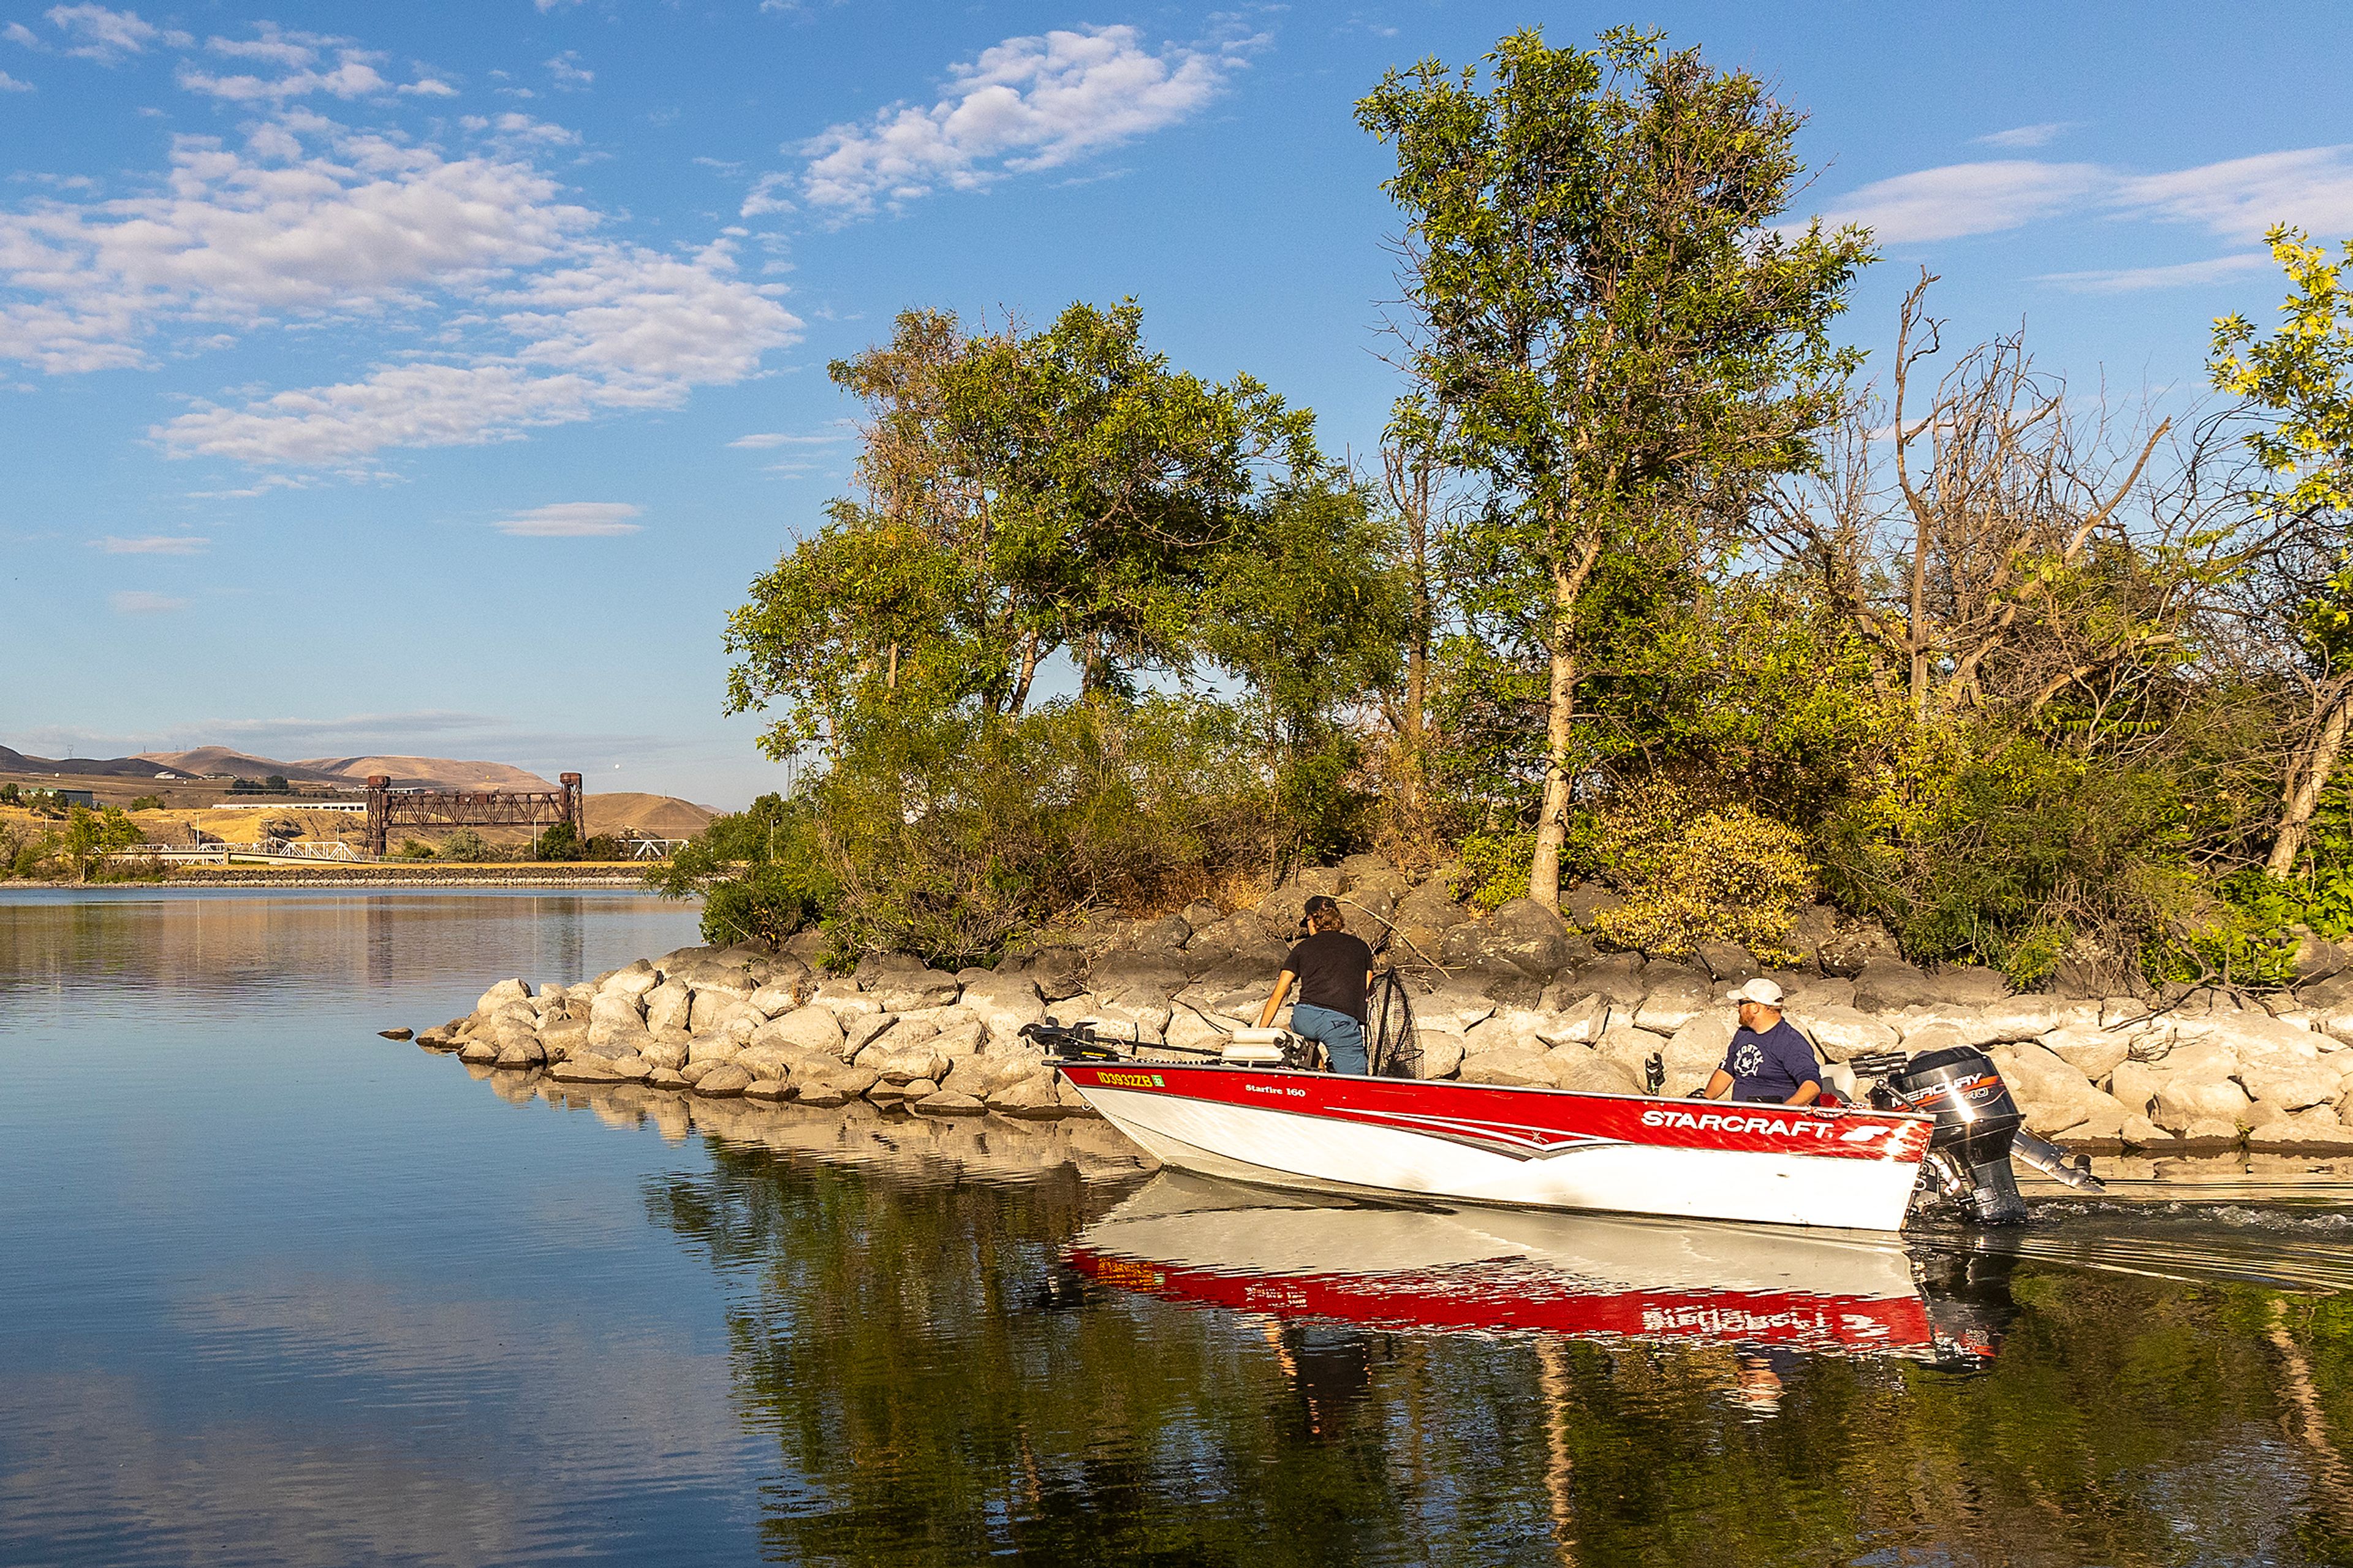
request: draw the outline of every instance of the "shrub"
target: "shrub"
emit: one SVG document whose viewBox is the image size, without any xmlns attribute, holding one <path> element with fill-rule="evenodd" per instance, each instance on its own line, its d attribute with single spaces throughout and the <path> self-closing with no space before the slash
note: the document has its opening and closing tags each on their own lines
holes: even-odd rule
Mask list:
<svg viewBox="0 0 2353 1568">
<path fill-rule="evenodd" d="M 582 858 L 581 836 L 568 820 L 560 820 L 542 829 L 537 836 L 537 858 L 545 861 L 576 861 Z"/>
<path fill-rule="evenodd" d="M 1535 843 L 1533 830 L 1514 829 L 1504 831 L 1476 833 L 1465 836 L 1458 848 L 1461 872 L 1452 891 L 1481 910 L 1490 910 L 1527 893 Z"/>
<path fill-rule="evenodd" d="M 1702 940 L 1736 942 L 1767 963 L 1796 963 L 1787 945 L 1794 931 L 1798 907 L 1810 893 L 1812 879 L 1800 836 L 1793 829 L 1736 805 L 1701 809 L 1688 794 L 1670 784 L 1651 784 L 1631 789 L 1599 815 L 1592 854 L 1607 877 L 1624 892 L 1625 902 L 1597 916 L 1593 934 L 1614 946 L 1672 957 L 1688 956 Z"/>
<path fill-rule="evenodd" d="M 129 804 L 126 809 L 132 812 L 153 809 L 162 809 L 164 804 L 161 796 L 148 795 L 133 798 Z"/>
<path fill-rule="evenodd" d="M 722 815 L 670 858 L 648 870 L 646 883 L 666 897 L 704 899 L 701 930 L 705 941 L 717 944 L 756 939 L 780 943 L 828 912 L 836 893 L 817 841 L 809 799 L 770 795 L 758 798 L 744 813 Z"/>
<path fill-rule="evenodd" d="M 439 844 L 438 853 L 439 859 L 459 863 L 480 863 L 498 858 L 492 847 L 473 829 L 461 827 L 446 836 Z"/>
<path fill-rule="evenodd" d="M 435 858 L 434 847 L 412 837 L 405 839 L 395 853 L 395 858 L 404 860 L 421 861 Z"/>
<path fill-rule="evenodd" d="M 624 858 L 619 839 L 614 834 L 591 835 L 582 846 L 582 858 L 593 861 L 617 861 Z"/>
</svg>

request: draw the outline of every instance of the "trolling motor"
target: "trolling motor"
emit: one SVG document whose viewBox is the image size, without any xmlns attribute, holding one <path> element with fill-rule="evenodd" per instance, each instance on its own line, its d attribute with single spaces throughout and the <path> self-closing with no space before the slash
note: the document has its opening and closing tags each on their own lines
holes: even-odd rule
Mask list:
<svg viewBox="0 0 2353 1568">
<path fill-rule="evenodd" d="M 2024 1119 L 1989 1057 L 1973 1047 L 1954 1047 L 1909 1058 L 1896 1052 L 1856 1058 L 1847 1064 L 1859 1079 L 1874 1079 L 1869 1099 L 1875 1107 L 1933 1115 L 1927 1166 L 1934 1181 L 1979 1225 L 2022 1223 L 2029 1215 L 2010 1163 L 2014 1156 L 2078 1191 L 2105 1190 L 2082 1159 L 2072 1163 L 2061 1149 L 2024 1129 Z"/>
</svg>

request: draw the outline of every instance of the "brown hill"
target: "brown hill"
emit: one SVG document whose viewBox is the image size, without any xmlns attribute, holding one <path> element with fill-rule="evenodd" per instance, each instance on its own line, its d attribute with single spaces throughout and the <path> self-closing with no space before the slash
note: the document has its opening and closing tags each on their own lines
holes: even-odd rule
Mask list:
<svg viewBox="0 0 2353 1568">
<path fill-rule="evenodd" d="M 334 775 L 322 772 L 311 764 L 286 763 L 238 752 L 215 744 L 175 752 L 139 753 L 136 760 L 195 776 L 222 775 L 259 780 L 275 774 L 295 782 L 322 783 L 342 781 Z"/>
<path fill-rule="evenodd" d="M 645 835 L 669 838 L 684 838 L 702 830 L 717 814 L 710 809 L 675 797 L 640 793 L 618 792 L 586 795 L 583 805 L 589 835 L 615 833 L 628 827 Z"/>
<path fill-rule="evenodd" d="M 528 772 L 503 763 L 423 757 L 387 755 L 317 759 L 288 763 L 240 752 L 220 746 L 207 746 L 179 752 L 142 753 L 138 761 L 196 775 L 222 774 L 259 780 L 276 774 L 294 783 L 322 783 L 357 788 L 372 774 L 389 775 L 396 785 L 477 790 L 553 790 L 556 785 Z"/>
<path fill-rule="evenodd" d="M 511 765 L 494 763 L 407 756 L 382 755 L 309 760 L 294 765 L 350 784 L 361 784 L 370 774 L 389 774 L 396 784 L 416 784 L 451 789 L 483 790 L 545 791 L 556 788 L 554 783 Z"/>
</svg>

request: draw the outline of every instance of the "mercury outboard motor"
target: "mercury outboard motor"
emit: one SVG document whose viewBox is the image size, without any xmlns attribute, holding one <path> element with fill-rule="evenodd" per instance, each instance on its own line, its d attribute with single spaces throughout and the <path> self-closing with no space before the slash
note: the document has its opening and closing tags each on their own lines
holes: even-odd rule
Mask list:
<svg viewBox="0 0 2353 1568">
<path fill-rule="evenodd" d="M 1964 1193 L 1974 1219 L 1986 1225 L 2022 1223 L 2029 1215 L 2010 1167 L 2012 1147 L 2025 1120 L 1989 1058 L 1975 1047 L 1957 1047 L 1924 1053 L 1887 1074 L 1883 1089 L 1894 1108 L 1935 1116 L 1928 1157 Z"/>
</svg>

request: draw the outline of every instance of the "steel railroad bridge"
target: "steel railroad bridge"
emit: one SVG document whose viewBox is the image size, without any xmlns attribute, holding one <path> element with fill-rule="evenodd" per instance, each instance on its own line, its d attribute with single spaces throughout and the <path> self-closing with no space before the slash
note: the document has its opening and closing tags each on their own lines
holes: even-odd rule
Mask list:
<svg viewBox="0 0 2353 1568">
<path fill-rule="evenodd" d="M 565 821 L 585 840 L 582 775 L 576 773 L 561 773 L 557 791 L 464 791 L 393 790 L 389 775 L 370 775 L 365 782 L 367 851 L 377 858 L 385 856 L 394 829 L 443 829 L 460 826 L 511 826 L 543 827 Z"/>
</svg>

